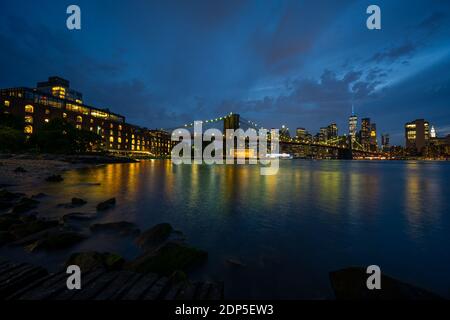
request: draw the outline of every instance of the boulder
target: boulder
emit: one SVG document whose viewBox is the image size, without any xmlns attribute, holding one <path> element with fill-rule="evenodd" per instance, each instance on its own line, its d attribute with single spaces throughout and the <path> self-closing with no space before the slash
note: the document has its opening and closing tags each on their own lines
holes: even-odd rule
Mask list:
<svg viewBox="0 0 450 320">
<path fill-rule="evenodd" d="M 13 213 L 24 213 L 36 208 L 38 206 L 39 202 L 39 201 L 24 197 L 15 205 L 14 206 L 12 210 Z"/>
<path fill-rule="evenodd" d="M 25 248 L 29 251 L 32 252 L 40 250 L 44 250 L 48 251 L 65 249 L 74 245 L 80 242 L 86 238 L 85 236 L 79 233 L 71 231 L 60 230 L 57 232 L 49 232 L 46 237 L 44 237 L 29 245 Z"/>
<path fill-rule="evenodd" d="M 48 177 L 45 180 L 48 182 L 62 182 L 64 180 L 61 175 L 52 175 Z"/>
<path fill-rule="evenodd" d="M 59 204 L 56 206 L 61 207 L 62 207 L 67 209 L 79 207 L 84 205 L 88 202 L 84 200 L 79 198 L 72 198 L 70 203 Z"/>
<path fill-rule="evenodd" d="M 39 193 L 37 194 L 33 195 L 32 194 L 31 199 L 39 199 L 43 198 L 47 196 L 45 193 Z"/>
<path fill-rule="evenodd" d="M 126 264 L 126 268 L 133 271 L 141 273 L 156 273 L 166 275 L 170 275 L 177 270 L 186 271 L 192 267 L 205 261 L 208 255 L 207 252 L 175 242 L 167 242 L 156 250 L 152 252 L 147 252 L 134 260 Z"/>
<path fill-rule="evenodd" d="M 14 225 L 20 224 L 23 222 L 20 220 L 20 216 L 16 214 L 5 214 L 0 216 L 0 231 L 8 231 L 10 227 Z"/>
<path fill-rule="evenodd" d="M 366 272 L 366 269 L 361 267 L 352 267 L 336 271 L 330 273 L 331 284 L 337 300 L 427 300 L 442 299 L 438 296 L 425 290 L 403 282 L 382 274 L 381 277 L 381 290 L 369 290 L 366 283 L 369 276 Z"/>
<path fill-rule="evenodd" d="M 97 211 L 104 211 L 109 209 L 115 206 L 116 202 L 116 199 L 114 198 L 112 198 L 98 204 L 96 208 L 97 208 Z"/>
<path fill-rule="evenodd" d="M 72 220 L 77 221 L 89 221 L 93 219 L 95 219 L 96 215 L 95 214 L 83 213 L 73 212 L 75 213 L 70 213 L 63 216 L 60 220 L 61 223 L 65 223 Z"/>
<path fill-rule="evenodd" d="M 35 220 L 33 221 L 14 225 L 9 228 L 9 232 L 16 238 L 14 239 L 21 239 L 28 236 L 33 234 L 59 225 L 58 221 L 48 220 Z"/>
<path fill-rule="evenodd" d="M 167 223 L 161 223 L 147 230 L 140 235 L 135 241 L 138 246 L 146 250 L 154 249 L 164 243 L 170 236 L 173 231 L 173 229 L 171 225 Z"/>
<path fill-rule="evenodd" d="M 134 223 L 123 221 L 119 221 L 121 222 L 115 222 L 99 224 L 95 224 L 90 226 L 90 230 L 93 232 L 114 232 L 118 233 L 122 235 L 136 235 L 140 233 L 140 231 L 136 226 Z"/>
<path fill-rule="evenodd" d="M 72 197 L 71 203 L 72 205 L 77 206 L 81 206 L 87 203 L 88 202 L 83 199 L 74 197 L 73 199 Z"/>
<path fill-rule="evenodd" d="M 0 210 L 8 209 L 12 207 L 16 203 L 17 203 L 20 198 L 24 196 L 24 194 L 18 193 L 13 193 L 8 191 L 4 189 L 0 189 Z"/>
<path fill-rule="evenodd" d="M 70 265 L 76 265 L 81 268 L 82 272 L 86 272 L 91 271 L 98 268 L 102 268 L 108 270 L 120 270 L 126 261 L 120 256 L 116 254 L 107 252 L 103 253 L 93 251 L 91 252 L 86 252 L 76 253 L 72 254 L 69 258 L 65 263 L 66 267 Z"/>
</svg>

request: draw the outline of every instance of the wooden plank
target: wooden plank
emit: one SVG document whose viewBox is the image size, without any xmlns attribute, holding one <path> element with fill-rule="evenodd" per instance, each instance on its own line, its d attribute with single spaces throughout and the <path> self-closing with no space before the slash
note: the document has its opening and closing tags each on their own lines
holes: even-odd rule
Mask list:
<svg viewBox="0 0 450 320">
<path fill-rule="evenodd" d="M 20 300 L 42 300 L 49 299 L 63 289 L 66 285 L 67 274 L 64 272 L 60 272 L 53 277 L 47 282 L 45 282 L 41 285 L 36 287 L 30 291 L 23 294 L 20 298 Z"/>
<path fill-rule="evenodd" d="M 195 293 L 198 286 L 198 283 L 186 283 L 184 287 L 180 290 L 175 298 L 177 300 L 193 300 L 194 298 Z"/>
<path fill-rule="evenodd" d="M 204 283 L 200 283 L 200 284 L 197 289 L 194 298 L 194 300 L 206 300 L 207 297 L 210 289 L 211 287 L 211 283 L 205 282 Z"/>
<path fill-rule="evenodd" d="M 141 274 L 132 272 L 132 276 L 122 288 L 109 298 L 109 300 L 122 300 L 125 294 L 129 292 L 129 290 L 144 276 Z"/>
<path fill-rule="evenodd" d="M 95 300 L 107 300 L 111 299 L 114 295 L 120 293 L 124 288 L 135 273 L 128 271 L 120 271 L 115 279 L 103 290 L 95 297 Z"/>
<path fill-rule="evenodd" d="M 154 283 L 159 279 L 158 275 L 154 274 L 147 274 L 141 278 L 122 296 L 122 300 L 136 300 L 140 299 L 143 294 L 150 288 L 152 287 Z"/>
<path fill-rule="evenodd" d="M 19 273 L 24 270 L 30 268 L 30 265 L 24 263 L 22 264 L 17 264 L 14 265 L 3 273 L 4 274 L 0 275 L 0 286 L 13 276 L 18 273 Z"/>
<path fill-rule="evenodd" d="M 167 277 L 162 277 L 156 281 L 150 289 L 145 292 L 143 296 L 143 300 L 155 300 L 159 298 L 164 293 L 164 289 L 167 287 L 169 280 Z"/>
<path fill-rule="evenodd" d="M 88 286 L 94 281 L 96 281 L 99 277 L 105 273 L 105 269 L 96 269 L 84 275 L 82 273 L 81 282 L 81 290 Z M 52 297 L 52 300 L 63 300 L 63 301 L 72 299 L 79 291 L 80 290 L 69 290 L 65 284 L 65 287 L 56 295 Z M 66 273 L 65 282 L 66 282 L 68 276 Z"/>
<path fill-rule="evenodd" d="M 18 290 L 8 297 L 7 298 L 6 300 L 16 300 L 20 298 L 23 295 L 34 290 L 36 288 L 42 286 L 46 283 L 47 283 L 51 282 L 54 278 L 58 276 L 60 273 L 53 273 L 39 279 L 30 283 L 29 285 L 22 288 Z"/>
<path fill-rule="evenodd" d="M 175 298 L 180 290 L 185 286 L 185 282 L 182 282 L 172 285 L 164 296 L 163 299 L 166 300 L 175 300 Z"/>
<path fill-rule="evenodd" d="M 15 274 L 9 279 L 0 285 L 0 298 L 4 299 L 16 291 L 19 290 L 30 283 L 44 277 L 48 274 L 46 270 L 42 268 L 29 265 L 29 267 L 24 269 L 20 272 Z"/>
<path fill-rule="evenodd" d="M 72 290 L 76 292 L 72 299 L 75 300 L 90 300 L 94 298 L 103 290 L 118 276 L 118 272 L 105 272 L 99 277 L 93 281 L 88 285 L 82 288 L 82 290 Z"/>
<path fill-rule="evenodd" d="M 209 300 L 223 300 L 224 296 L 224 287 L 223 282 L 219 282 L 217 283 L 213 283 L 211 287 L 210 291 L 206 299 Z"/>
<path fill-rule="evenodd" d="M 13 265 L 13 264 L 9 262 L 4 262 L 6 263 L 1 264 L 0 269 L 0 275 L 4 272 L 11 268 Z"/>
</svg>

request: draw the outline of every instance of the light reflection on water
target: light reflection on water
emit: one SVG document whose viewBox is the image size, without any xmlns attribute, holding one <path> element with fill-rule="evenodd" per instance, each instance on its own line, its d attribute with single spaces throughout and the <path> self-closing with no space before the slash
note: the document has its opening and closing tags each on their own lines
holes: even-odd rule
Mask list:
<svg viewBox="0 0 450 320">
<path fill-rule="evenodd" d="M 329 271 L 353 265 L 379 264 L 384 272 L 403 280 L 429 289 L 450 297 L 450 277 L 446 274 L 450 269 L 450 207 L 449 192 L 446 184 L 450 178 L 450 166 L 446 163 L 403 162 L 305 161 L 283 161 L 277 176 L 260 176 L 258 166 L 205 166 L 193 165 L 173 166 L 170 161 L 149 161 L 131 164 L 116 164 L 68 172 L 62 184 L 45 186 L 31 193 L 43 192 L 51 195 L 50 201 L 39 208 L 40 213 L 56 216 L 69 212 L 55 208 L 55 203 L 68 202 L 74 195 L 90 201 L 86 208 L 74 211 L 92 212 L 98 202 L 113 197 L 117 198 L 117 208 L 101 215 L 97 222 L 125 220 L 135 222 L 142 230 L 161 222 L 168 222 L 185 234 L 191 244 L 209 251 L 209 262 L 191 276 L 225 281 L 226 296 L 230 298 L 332 298 L 328 275 Z M 96 235 L 71 250 L 106 250 L 118 252 L 129 259 L 140 253 L 130 239 L 100 235 Z M 43 263 L 60 263 L 68 253 L 50 255 L 38 254 L 31 257 Z M 229 258 L 238 259 L 247 266 L 242 268 L 233 267 L 225 261 Z"/>
</svg>

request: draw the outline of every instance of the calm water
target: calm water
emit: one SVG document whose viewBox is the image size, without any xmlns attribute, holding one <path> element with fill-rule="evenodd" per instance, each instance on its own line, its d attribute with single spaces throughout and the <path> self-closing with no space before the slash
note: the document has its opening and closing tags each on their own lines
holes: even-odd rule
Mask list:
<svg viewBox="0 0 450 320">
<path fill-rule="evenodd" d="M 74 211 L 91 212 L 99 201 L 116 196 L 118 203 L 116 208 L 101 215 L 97 223 L 123 220 L 135 222 L 142 230 L 161 222 L 168 222 L 186 235 L 189 243 L 209 252 L 209 260 L 205 266 L 193 273 L 191 277 L 224 280 L 227 298 L 309 298 L 320 299 L 333 297 L 328 276 L 330 271 L 350 266 L 378 264 L 384 272 L 407 282 L 429 289 L 450 298 L 450 194 L 448 186 L 450 182 L 450 164 L 434 162 L 399 162 L 309 161 L 282 161 L 278 176 L 260 176 L 258 166 L 173 166 L 170 161 L 151 161 L 134 164 L 117 164 L 82 170 L 67 172 L 63 183 L 31 190 L 33 193 L 44 192 L 52 196 L 40 207 L 39 212 L 57 216 L 69 211 L 55 208 L 55 203 L 68 202 L 73 195 L 89 200 L 88 207 Z M 140 253 L 130 238 L 95 235 L 71 251 L 87 250 L 114 251 L 130 259 Z M 64 260 L 68 252 L 48 255 L 41 253 L 26 257 L 34 262 L 55 266 Z M 247 265 L 242 268 L 231 265 L 225 261 L 232 258 Z M 11 256 L 20 254 L 16 251 L 2 252 Z"/>
</svg>

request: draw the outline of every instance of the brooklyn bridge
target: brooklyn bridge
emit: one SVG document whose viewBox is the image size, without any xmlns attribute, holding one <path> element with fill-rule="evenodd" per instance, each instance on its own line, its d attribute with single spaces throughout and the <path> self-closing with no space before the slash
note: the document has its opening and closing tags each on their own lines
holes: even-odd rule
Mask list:
<svg viewBox="0 0 450 320">
<path fill-rule="evenodd" d="M 377 151 L 370 150 L 348 136 L 344 135 L 322 141 L 317 141 L 313 139 L 302 139 L 281 134 L 279 140 L 281 153 L 289 154 L 296 158 L 348 159 L 375 158 L 383 157 L 381 153 Z M 236 130 L 241 129 L 245 131 L 251 128 L 257 131 L 260 129 L 270 129 L 264 127 L 253 121 L 245 118 L 235 113 L 230 112 L 229 114 L 211 119 L 194 121 L 201 123 L 203 130 L 223 126 L 223 133 L 228 129 Z M 164 128 L 163 130 L 169 132 L 182 128 L 190 130 L 194 128 L 194 122 L 190 122 L 173 128 Z"/>
</svg>

